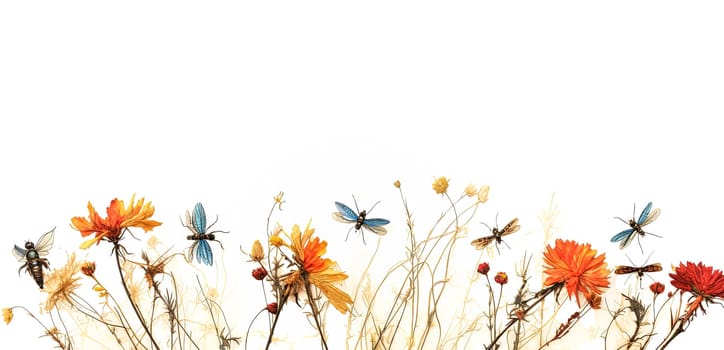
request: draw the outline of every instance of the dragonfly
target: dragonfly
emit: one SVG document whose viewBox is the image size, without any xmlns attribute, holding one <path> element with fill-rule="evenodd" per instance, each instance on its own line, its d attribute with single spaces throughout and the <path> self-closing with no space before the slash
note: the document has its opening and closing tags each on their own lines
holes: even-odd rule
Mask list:
<svg viewBox="0 0 724 350">
<path fill-rule="evenodd" d="M 354 228 L 356 232 L 362 230 L 362 235 L 363 243 L 366 244 L 364 237 L 364 232 L 363 228 L 368 230 L 378 235 L 385 235 L 388 231 L 382 226 L 389 224 L 389 220 L 381 218 L 368 218 L 367 216 L 380 201 L 376 202 L 369 211 L 365 210 L 359 211 L 355 197 L 353 195 L 356 211 L 341 202 L 335 202 L 335 205 L 338 211 L 333 213 L 333 217 L 334 219 L 343 223 L 354 223 L 354 226 L 349 229 L 346 236 L 345 241 L 348 239 L 350 231 Z"/>
<path fill-rule="evenodd" d="M 637 266 L 617 265 L 614 270 L 614 273 L 619 275 L 636 273 L 639 280 L 640 289 L 642 285 L 641 281 L 645 273 L 659 272 L 663 270 L 663 269 L 660 263 L 655 263 L 642 266 Z M 633 262 L 629 257 L 629 261 L 633 264 Z"/>
<path fill-rule="evenodd" d="M 619 217 L 615 217 L 631 227 L 618 233 L 611 238 L 611 242 L 620 242 L 619 245 L 620 249 L 623 249 L 631 243 L 634 237 L 642 236 L 649 234 L 661 238 L 661 236 L 648 232 L 643 231 L 643 227 L 657 219 L 660 214 L 660 209 L 658 208 L 652 210 L 652 202 L 649 202 L 640 214 L 638 220 L 634 220 L 635 214 L 635 204 L 634 207 L 634 214 L 631 219 L 627 221 Z M 642 248 L 639 239 L 639 245 L 643 254 L 643 248 Z"/>
<path fill-rule="evenodd" d="M 49 270 L 49 263 L 47 259 L 42 257 L 47 255 L 53 244 L 54 238 L 54 233 L 55 228 L 44 234 L 38 239 L 37 243 L 33 243 L 32 241 L 27 241 L 24 246 L 24 249 L 15 244 L 12 252 L 19 262 L 26 261 L 18 270 L 19 275 L 24 267 L 35 281 L 38 286 L 43 290 L 44 286 L 43 267 Z"/>
<path fill-rule="evenodd" d="M 518 218 L 513 219 L 501 229 L 498 229 L 497 224 L 497 213 L 496 215 L 496 227 L 490 228 L 486 223 L 481 223 L 490 229 L 491 235 L 482 237 L 474 240 L 470 243 L 478 250 L 484 249 L 487 246 L 494 241 L 496 242 L 496 251 L 497 249 L 499 254 L 500 252 L 497 246 L 502 243 L 508 245 L 501 238 L 516 232 L 521 228 L 518 224 Z"/>
<path fill-rule="evenodd" d="M 183 225 L 193 233 L 187 236 L 187 240 L 192 240 L 194 241 L 188 249 L 187 256 L 187 261 L 192 262 L 194 254 L 198 263 L 203 263 L 209 266 L 213 265 L 213 253 L 208 241 L 217 241 L 223 250 L 223 246 L 220 241 L 216 240 L 216 233 L 229 233 L 221 230 L 208 231 L 218 221 L 218 217 L 212 224 L 207 226 L 206 214 L 202 203 L 196 203 L 193 212 L 186 211 L 186 221 Z"/>
</svg>

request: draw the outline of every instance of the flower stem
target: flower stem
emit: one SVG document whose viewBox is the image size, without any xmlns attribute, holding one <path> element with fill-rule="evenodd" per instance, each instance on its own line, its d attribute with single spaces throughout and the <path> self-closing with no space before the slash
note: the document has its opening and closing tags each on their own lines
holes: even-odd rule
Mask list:
<svg viewBox="0 0 724 350">
<path fill-rule="evenodd" d="M 701 304 L 704 299 L 704 297 L 698 294 L 695 299 L 688 305 L 686 313 L 683 316 L 679 317 L 672 327 L 671 331 L 669 333 L 661 344 L 657 348 L 657 350 L 662 350 L 666 348 L 671 342 L 675 337 L 684 332 L 684 324 L 690 321 L 690 318 Z"/>
<path fill-rule="evenodd" d="M 541 302 L 545 299 L 545 297 L 553 291 L 559 288 L 563 284 L 555 284 L 537 293 L 535 302 L 523 311 L 523 315 L 525 315 L 529 312 Z M 487 349 L 493 349 L 494 347 L 500 339 L 507 331 L 509 329 L 521 319 L 517 317 L 511 319 L 501 331 L 497 334 L 493 340 L 490 345 L 485 347 Z"/>
<path fill-rule="evenodd" d="M 126 294 L 127 295 L 132 307 L 140 322 L 152 343 L 155 349 L 160 349 L 159 345 L 157 344 L 150 331 L 136 304 L 131 296 L 127 285 L 125 281 L 120 261 L 121 257 L 120 246 L 116 243 L 113 250 L 115 253 L 116 261 L 122 285 Z"/>
</svg>

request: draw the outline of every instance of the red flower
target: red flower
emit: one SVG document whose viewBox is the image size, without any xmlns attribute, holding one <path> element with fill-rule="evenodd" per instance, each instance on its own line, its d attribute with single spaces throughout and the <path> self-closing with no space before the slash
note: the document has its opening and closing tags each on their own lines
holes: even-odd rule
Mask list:
<svg viewBox="0 0 724 350">
<path fill-rule="evenodd" d="M 252 271 L 252 276 L 257 280 L 262 280 L 267 276 L 267 272 L 264 267 L 260 267 L 255 269 Z"/>
<path fill-rule="evenodd" d="M 685 266 L 682 262 L 675 270 L 675 273 L 668 275 L 672 278 L 671 285 L 683 291 L 690 292 L 695 295 L 700 295 L 707 299 L 716 298 L 724 298 L 724 276 L 721 270 L 715 270 L 710 266 L 706 266 L 701 263 L 695 264 L 691 262 L 687 262 Z"/>
<path fill-rule="evenodd" d="M 508 281 L 508 277 L 506 273 L 504 272 L 498 272 L 494 278 L 494 281 L 499 284 L 503 285 L 507 283 Z"/>
<path fill-rule="evenodd" d="M 663 293 L 665 289 L 665 285 L 659 282 L 655 282 L 650 285 L 650 290 L 655 294 L 653 295 L 658 295 Z"/>
<path fill-rule="evenodd" d="M 699 307 L 704 313 L 704 309 L 702 302 L 706 301 L 707 303 L 714 302 L 714 299 L 724 299 L 724 276 L 721 270 L 714 270 L 713 267 L 704 265 L 700 261 L 697 265 L 691 262 L 687 262 L 685 266 L 682 262 L 675 269 L 675 273 L 668 275 L 672 278 L 671 285 L 683 292 L 689 292 L 695 296 L 694 300 L 689 303 L 686 314 L 682 319 L 688 319 Z"/>
<path fill-rule="evenodd" d="M 275 302 L 274 302 L 267 305 L 266 309 L 269 313 L 276 314 L 278 311 L 278 304 Z"/>
<path fill-rule="evenodd" d="M 477 272 L 484 275 L 487 275 L 490 269 L 490 267 L 488 263 L 487 262 L 479 264 L 477 271 Z"/>
</svg>

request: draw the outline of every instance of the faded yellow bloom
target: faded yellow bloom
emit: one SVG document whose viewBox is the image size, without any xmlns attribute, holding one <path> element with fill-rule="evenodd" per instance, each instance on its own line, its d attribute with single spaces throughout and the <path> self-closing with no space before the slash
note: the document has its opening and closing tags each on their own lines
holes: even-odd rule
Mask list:
<svg viewBox="0 0 724 350">
<path fill-rule="evenodd" d="M 475 185 L 471 183 L 464 189 L 464 192 L 466 196 L 471 197 L 476 196 L 478 193 L 478 191 Z"/>
<path fill-rule="evenodd" d="M 147 241 L 147 244 L 149 248 L 154 249 L 158 244 L 160 242 L 156 235 L 151 235 Z"/>
<path fill-rule="evenodd" d="M 253 261 L 258 262 L 264 259 L 265 256 L 263 248 L 259 240 L 255 240 L 252 246 L 250 256 L 252 260 Z"/>
<path fill-rule="evenodd" d="M 401 186 L 401 184 L 399 180 L 396 180 L 393 184 L 396 188 L 400 188 Z"/>
<path fill-rule="evenodd" d="M 487 202 L 488 198 L 488 195 L 490 187 L 487 185 L 483 185 L 478 192 L 477 196 L 480 203 L 484 203 Z"/>
<path fill-rule="evenodd" d="M 208 287 L 207 293 L 206 294 L 209 299 L 213 301 L 217 301 L 219 297 L 219 293 L 217 289 L 213 287 Z"/>
<path fill-rule="evenodd" d="M 61 305 L 68 305 L 72 304 L 71 296 L 75 294 L 74 292 L 80 285 L 79 281 L 81 278 L 76 276 L 80 271 L 81 263 L 77 262 L 75 253 L 72 253 L 69 257 L 66 265 L 59 269 L 55 269 L 49 274 L 42 291 L 48 294 L 45 306 L 45 311 L 50 311 L 54 308 Z"/>
<path fill-rule="evenodd" d="M 8 324 L 12 321 L 14 315 L 13 314 L 12 308 L 3 308 L 2 310 L 3 318 L 5 323 Z"/>
<path fill-rule="evenodd" d="M 449 184 L 449 180 L 446 177 L 442 176 L 443 177 L 436 178 L 432 185 L 433 190 L 437 193 L 440 194 L 445 194 L 447 190 Z"/>
<path fill-rule="evenodd" d="M 95 286 L 94 284 L 93 290 L 99 293 L 98 297 L 99 296 L 101 298 L 109 296 L 107 291 L 102 285 L 98 284 L 96 284 Z"/>
<path fill-rule="evenodd" d="M 285 244 L 284 240 L 280 237 L 280 235 L 284 229 L 277 223 L 269 239 L 269 243 L 274 246 L 278 248 L 284 245 L 286 245 Z"/>
<path fill-rule="evenodd" d="M 278 195 L 274 197 L 274 200 L 276 204 L 278 204 L 279 209 L 280 211 L 282 210 L 281 206 L 285 201 L 283 200 L 284 192 L 282 191 L 280 191 Z"/>
</svg>

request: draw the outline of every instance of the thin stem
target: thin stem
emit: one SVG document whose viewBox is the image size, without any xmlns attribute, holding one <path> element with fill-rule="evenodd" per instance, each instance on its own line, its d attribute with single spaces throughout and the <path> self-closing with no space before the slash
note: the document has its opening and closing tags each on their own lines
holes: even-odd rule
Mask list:
<svg viewBox="0 0 724 350">
<path fill-rule="evenodd" d="M 540 292 L 540 294 L 536 299 L 534 303 L 524 310 L 523 315 L 525 315 L 544 299 L 549 294 L 563 285 L 559 283 L 551 286 L 544 290 Z M 511 327 L 521 319 L 516 317 L 511 319 L 502 330 L 498 333 L 489 346 L 486 347 L 486 349 L 493 349 L 494 346 L 507 331 Z"/>
<path fill-rule="evenodd" d="M 159 345 L 156 342 L 148 328 L 145 321 L 140 312 L 136 304 L 132 298 L 129 290 L 124 278 L 120 260 L 121 258 L 121 254 L 120 250 L 121 248 L 119 244 L 114 242 L 115 245 L 113 250 L 115 253 L 116 261 L 119 274 L 121 278 L 120 278 L 126 294 L 127 295 L 132 307 L 142 326 L 149 337 L 155 349 L 160 349 Z"/>
<path fill-rule="evenodd" d="M 321 340 L 323 349 L 328 350 L 328 346 L 325 339 L 323 330 L 319 321 L 319 311 L 314 300 L 313 295 L 311 292 L 311 286 L 308 279 L 307 273 L 304 270 L 302 274 L 302 279 L 304 280 L 305 288 L 310 306 L 311 306 L 314 318 L 315 323 L 320 335 Z"/>
</svg>

